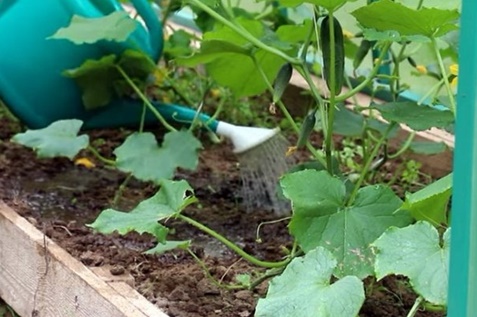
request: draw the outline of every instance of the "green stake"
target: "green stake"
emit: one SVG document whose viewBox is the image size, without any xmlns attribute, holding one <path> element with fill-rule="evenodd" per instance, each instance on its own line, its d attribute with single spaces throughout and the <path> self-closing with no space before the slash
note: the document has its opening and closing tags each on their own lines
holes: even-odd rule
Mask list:
<svg viewBox="0 0 477 317">
<path fill-rule="evenodd" d="M 460 71 L 459 76 L 457 117 L 456 121 L 453 193 L 452 210 L 452 226 L 448 306 L 448 317 L 477 317 L 477 111 L 477 34 L 475 30 L 475 22 L 477 18 L 477 0 L 462 0 L 461 28 L 459 54 Z"/>
</svg>

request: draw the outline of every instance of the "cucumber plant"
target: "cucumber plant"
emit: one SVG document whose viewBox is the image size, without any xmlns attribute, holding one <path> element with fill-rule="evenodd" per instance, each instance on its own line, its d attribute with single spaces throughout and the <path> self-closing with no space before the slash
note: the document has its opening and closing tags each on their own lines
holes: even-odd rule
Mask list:
<svg viewBox="0 0 477 317">
<path fill-rule="evenodd" d="M 442 9 L 426 6 L 426 1 L 417 1 L 413 7 L 389 0 L 381 0 L 365 5 L 349 0 L 289 0 L 281 2 L 265 2 L 263 10 L 258 13 L 232 6 L 230 2 L 185 0 L 184 4 L 196 13 L 196 23 L 204 32 L 198 48 L 190 46 L 190 41 L 179 41 L 179 35 L 173 38 L 177 43 L 186 43 L 187 49 L 169 50 L 166 64 L 192 68 L 199 66 L 219 85 L 228 88 L 236 99 L 248 97 L 269 91 L 272 100 L 299 137 L 296 147 L 306 147 L 316 164 L 309 164 L 283 175 L 280 185 L 284 196 L 292 202 L 289 231 L 294 240 L 293 248 L 284 260 L 277 262 L 262 261 L 245 252 L 230 240 L 181 212 L 196 201 L 192 188 L 184 181 L 169 181 L 175 167 L 195 168 L 196 160 L 180 159 L 174 152 L 187 150 L 192 159 L 200 145 L 190 131 L 171 130 L 161 147 L 146 131 L 131 135 L 116 152 L 117 159 L 104 161 L 140 179 L 155 181 L 160 187 L 157 193 L 128 213 L 111 208 L 103 211 L 90 227 L 105 234 L 117 231 L 122 234 L 133 231 L 150 233 L 157 238 L 158 246 L 146 252 L 158 253 L 177 248 L 186 249 L 199 261 L 189 248 L 191 241 L 169 241 L 165 220 L 173 218 L 186 222 L 214 237 L 252 264 L 271 269 L 255 282 L 228 286 L 249 288 L 272 276 L 267 296 L 258 301 L 256 316 L 356 316 L 365 298 L 363 281 L 368 277 L 380 279 L 389 274 L 406 275 L 418 297 L 408 316 L 414 316 L 420 307 L 445 309 L 450 229 L 448 203 L 452 190 L 451 175 L 438 180 L 416 192 L 400 197 L 386 184 L 375 183 L 373 177 L 385 160 L 400 157 L 406 150 L 420 147 L 413 142 L 415 131 L 396 153 L 389 153 L 388 144 L 402 123 L 419 132 L 433 127 L 448 128 L 454 121 L 456 104 L 455 96 L 446 64 L 454 63 L 442 37 L 456 29 L 459 13 L 456 8 Z M 77 135 L 81 122 L 59 122 L 42 131 L 31 131 L 15 136 L 15 141 L 37 149 L 39 155 L 72 157 L 81 149 L 87 148 L 100 157 L 88 144 L 87 137 Z M 410 86 L 405 80 L 406 64 L 411 58 L 414 70 L 424 63 L 435 66 L 440 85 L 429 88 L 427 101 L 402 100 L 401 93 Z M 294 71 L 307 83 L 314 105 L 301 123 L 289 113 L 282 99 L 283 92 Z M 356 138 L 362 146 L 361 168 L 350 177 L 339 163 L 333 137 L 338 134 Z M 117 61 L 117 57 L 109 57 L 107 65 L 137 93 L 147 106 L 149 101 L 137 84 L 144 81 L 132 77 Z M 286 14 L 288 7 L 308 8 L 309 15 L 296 22 Z M 165 172 L 157 165 L 139 166 L 144 157 L 159 158 L 173 168 Z M 344 36 L 343 19 L 357 24 L 354 40 Z M 314 131 L 322 131 L 324 143 L 318 147 L 309 140 Z M 414 57 L 421 47 L 435 54 L 429 59 Z M 356 94 L 365 92 L 371 96 L 369 104 L 355 101 Z M 315 85 L 312 69 L 324 79 L 325 86 Z M 375 96 L 385 96 L 386 104 L 376 103 Z M 366 58 L 369 54 L 374 56 L 365 71 Z M 62 132 L 61 144 L 54 136 Z M 376 120 L 378 113 L 386 122 Z M 177 7 L 165 9 L 168 14 Z"/>
</svg>

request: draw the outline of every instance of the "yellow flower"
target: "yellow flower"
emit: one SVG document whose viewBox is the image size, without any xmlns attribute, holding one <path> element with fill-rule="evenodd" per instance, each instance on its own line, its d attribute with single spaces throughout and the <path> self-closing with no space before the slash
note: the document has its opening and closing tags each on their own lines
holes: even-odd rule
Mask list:
<svg viewBox="0 0 477 317">
<path fill-rule="evenodd" d="M 345 30 L 343 30 L 343 36 L 348 39 L 354 38 L 354 34 L 352 32 Z"/>
<path fill-rule="evenodd" d="M 422 74 L 427 74 L 427 68 L 423 65 L 416 65 L 416 67 L 415 67 L 418 72 Z"/>
<path fill-rule="evenodd" d="M 164 70 L 157 67 L 156 67 L 152 75 L 154 78 L 154 83 L 156 86 L 160 86 L 163 82 L 165 77 L 165 72 Z"/>
<path fill-rule="evenodd" d="M 92 168 L 96 167 L 96 165 L 89 159 L 85 157 L 83 157 L 75 160 L 75 165 L 78 165 L 83 166 L 89 169 Z"/>
<path fill-rule="evenodd" d="M 452 75 L 458 76 L 459 66 L 458 64 L 451 64 L 449 68 Z"/>
<path fill-rule="evenodd" d="M 457 64 L 453 64 L 449 67 L 451 75 L 455 76 L 452 78 L 450 83 L 452 88 L 456 88 L 458 83 L 458 77 L 459 65 Z"/>
<path fill-rule="evenodd" d="M 221 90 L 217 88 L 214 88 L 210 90 L 210 95 L 214 98 L 218 98 L 222 95 Z"/>
</svg>

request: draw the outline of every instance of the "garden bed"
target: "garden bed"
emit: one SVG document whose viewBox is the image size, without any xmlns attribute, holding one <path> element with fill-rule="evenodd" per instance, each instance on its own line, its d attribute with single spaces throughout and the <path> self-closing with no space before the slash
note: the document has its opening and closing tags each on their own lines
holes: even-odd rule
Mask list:
<svg viewBox="0 0 477 317">
<path fill-rule="evenodd" d="M 6 119 L 1 119 L 0 138 L 0 199 L 44 233 L 74 257 L 90 268 L 104 268 L 113 275 L 132 275 L 134 288 L 147 299 L 171 316 L 253 316 L 257 299 L 265 294 L 267 284 L 263 283 L 254 290 L 225 290 L 214 285 L 201 268 L 186 251 L 176 251 L 162 255 L 146 255 L 142 252 L 154 246 L 155 239 L 147 235 L 129 234 L 125 236 L 114 235 L 106 236 L 95 233 L 84 225 L 92 222 L 103 209 L 110 207 L 117 188 L 124 180 L 126 175 L 109 169 L 96 162 L 97 166 L 91 169 L 75 165 L 67 159 L 38 160 L 32 151 L 8 141 L 18 130 L 18 126 Z M 249 213 L 245 212 L 239 197 L 241 183 L 236 159 L 228 143 L 213 144 L 202 138 L 204 149 L 201 153 L 198 170 L 194 172 L 180 171 L 176 177 L 187 179 L 200 202 L 187 208 L 185 214 L 203 223 L 232 240 L 249 253 L 266 260 L 278 260 L 284 255 L 279 252 L 285 247 L 291 247 L 291 242 L 285 222 L 263 225 L 258 233 L 262 243 L 256 243 L 258 224 L 277 218 L 268 212 L 260 210 Z M 215 241 L 188 224 L 168 222 L 169 226 L 175 229 L 173 239 L 193 239 L 193 250 L 210 269 L 210 274 L 223 284 L 232 283 L 237 274 L 254 272 L 258 270 Z M 414 303 L 415 295 L 409 288 L 405 279 L 391 277 L 374 284 L 368 284 L 366 301 L 360 312 L 361 317 L 384 316 L 405 316 Z M 150 184 L 132 181 L 125 190 L 118 206 L 124 209 L 130 209 L 143 199 L 152 195 L 156 188 Z M 105 157 L 112 157 L 112 149 L 124 139 L 125 132 L 117 130 L 103 130 L 90 132 L 91 140 L 105 140 L 100 148 Z M 424 171 L 434 177 L 441 177 L 451 169 L 450 153 L 432 157 L 423 157 Z M 384 165 L 383 174 L 391 176 L 396 170 L 395 166 L 405 158 Z M 443 316 L 443 313 L 419 312 L 417 316 Z M 438 163 L 439 171 L 425 162 Z M 163 131 L 154 131 L 159 139 Z M 61 305 L 60 301 L 52 301 L 52 305 Z M 322 142 L 315 135 L 315 143 Z"/>
</svg>

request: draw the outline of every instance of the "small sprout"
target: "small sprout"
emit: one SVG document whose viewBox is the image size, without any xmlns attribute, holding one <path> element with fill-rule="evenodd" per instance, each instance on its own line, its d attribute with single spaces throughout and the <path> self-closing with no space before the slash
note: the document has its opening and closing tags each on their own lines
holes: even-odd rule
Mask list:
<svg viewBox="0 0 477 317">
<path fill-rule="evenodd" d="M 83 157 L 76 159 L 74 162 L 74 164 L 78 166 L 82 166 L 88 168 L 88 169 L 95 168 L 96 166 L 94 162 L 93 162 L 89 159 L 85 157 Z"/>
</svg>

